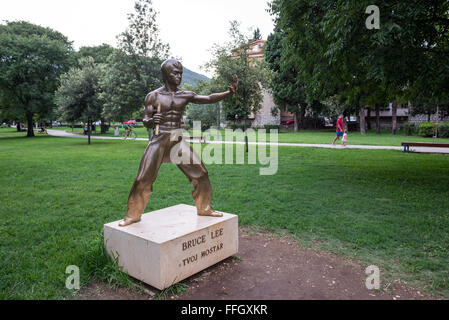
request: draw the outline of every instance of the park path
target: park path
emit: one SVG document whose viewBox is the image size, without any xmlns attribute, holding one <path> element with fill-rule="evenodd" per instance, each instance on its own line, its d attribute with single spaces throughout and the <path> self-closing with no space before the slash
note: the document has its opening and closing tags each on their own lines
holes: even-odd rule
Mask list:
<svg viewBox="0 0 449 320">
<path fill-rule="evenodd" d="M 312 147 L 319 148 L 342 149 L 357 149 L 380 150 L 397 150 L 402 151 L 404 147 L 400 146 L 385 146 L 363 145 L 348 145 L 344 148 L 342 145 L 322 144 L 291 143 L 277 143 L 278 146 L 295 147 Z M 410 151 L 421 153 L 428 153 L 449 154 L 449 148 L 442 148 L 420 147 L 410 148 Z M 68 133 L 62 130 L 51 130 L 47 129 L 48 133 L 53 136 L 73 138 L 88 138 L 84 135 L 74 134 Z M 212 140 L 207 143 L 224 144 L 244 144 L 244 142 L 232 141 L 216 141 Z M 107 137 L 91 136 L 91 139 L 112 140 L 120 140 L 120 137 Z M 264 142 L 249 142 L 250 145 L 273 145 L 276 143 Z M 138 138 L 135 140 L 144 141 L 148 141 L 148 138 Z M 192 141 L 188 140 L 188 141 L 198 143 L 197 139 Z"/>
</svg>

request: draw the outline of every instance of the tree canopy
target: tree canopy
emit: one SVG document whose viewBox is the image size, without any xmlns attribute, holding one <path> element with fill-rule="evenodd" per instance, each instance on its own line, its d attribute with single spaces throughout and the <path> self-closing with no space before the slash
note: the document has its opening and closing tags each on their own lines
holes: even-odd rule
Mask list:
<svg viewBox="0 0 449 320">
<path fill-rule="evenodd" d="M 253 32 L 252 40 L 254 41 L 256 40 L 260 40 L 262 39 L 262 35 L 259 28 L 257 27 Z"/>
<path fill-rule="evenodd" d="M 113 54 L 117 49 L 116 49 L 111 46 L 107 44 L 101 44 L 103 45 L 95 46 L 87 46 L 81 47 L 77 53 L 79 62 L 79 58 L 86 57 L 91 57 L 93 58 L 95 63 L 107 63 L 109 56 Z"/>
<path fill-rule="evenodd" d="M 33 115 L 45 116 L 49 114 L 55 109 L 54 93 L 58 87 L 60 75 L 66 72 L 73 63 L 73 50 L 71 42 L 59 32 L 23 21 L 9 22 L 0 26 L 0 107 L 7 109 L 9 114 L 26 119 L 28 127 L 27 137 L 34 137 L 33 126 Z"/>
<path fill-rule="evenodd" d="M 201 121 L 201 130 L 205 131 L 209 129 L 214 126 L 217 126 L 217 122 L 219 114 L 219 102 L 214 104 L 204 104 L 200 105 L 196 104 L 189 104 L 186 111 L 186 116 L 187 122 L 190 127 L 193 127 L 193 121 Z M 194 86 L 187 84 L 183 85 L 183 89 L 188 91 L 192 91 L 200 95 L 208 95 L 214 92 L 220 91 L 220 90 L 214 81 L 200 81 Z"/>
<path fill-rule="evenodd" d="M 236 21 L 232 21 L 229 31 L 231 41 L 223 45 L 215 45 L 213 49 L 213 58 L 207 65 L 208 69 L 213 69 L 215 73 L 214 79 L 219 87 L 226 88 L 231 83 L 233 75 L 237 75 L 239 79 L 239 88 L 237 93 L 222 102 L 223 106 L 223 110 L 228 121 L 240 121 L 246 119 L 251 113 L 255 113 L 261 108 L 261 104 L 263 100 L 262 87 L 267 85 L 267 70 L 263 62 L 255 60 L 249 56 L 248 46 L 251 41 L 251 37 L 245 36 L 239 29 L 239 25 Z"/>
<path fill-rule="evenodd" d="M 153 7 L 151 0 L 136 0 L 134 8 L 136 12 L 128 14 L 129 27 L 118 36 L 119 50 L 114 51 L 108 58 L 104 76 L 101 81 L 102 92 L 101 97 L 104 102 L 103 115 L 105 119 L 123 120 L 130 116 L 138 110 L 143 109 L 144 98 L 148 93 L 162 84 L 162 77 L 159 69 L 162 61 L 168 58 L 169 46 L 160 40 L 158 28 L 156 21 L 157 14 Z"/>
<path fill-rule="evenodd" d="M 161 42 L 156 21 L 156 11 L 152 8 L 152 0 L 136 0 L 133 13 L 128 14 L 128 28 L 117 36 L 118 42 L 118 50 L 106 44 L 92 47 L 83 47 L 76 53 L 79 63 L 64 79 L 67 88 L 61 88 L 59 95 L 60 110 L 62 118 L 74 120 L 84 118 L 88 115 L 96 119 L 107 120 L 127 120 L 142 110 L 145 96 L 163 83 L 160 68 L 162 61 L 168 57 L 168 45 Z M 90 88 L 84 96 L 75 93 L 75 89 L 83 87 Z M 86 101 L 81 97 L 85 97 L 90 96 L 90 106 L 86 108 Z M 76 106 L 74 110 L 68 110 L 68 105 Z M 62 98 L 63 93 L 68 95 L 67 99 Z M 70 88 L 71 83 L 79 85 Z M 81 100 L 76 102 L 76 97 Z"/>
<path fill-rule="evenodd" d="M 297 72 L 294 67 L 286 56 L 282 54 L 283 47 L 287 43 L 282 41 L 285 35 L 282 31 L 276 28 L 273 33 L 269 35 L 264 51 L 264 56 L 270 69 L 272 70 L 270 82 L 270 87 L 275 103 L 280 109 L 275 108 L 272 112 L 277 114 L 281 109 L 295 114 L 295 123 L 294 128 L 296 132 L 305 113 L 307 106 L 306 98 L 304 89 L 305 83 L 301 81 L 297 77 Z"/>
<path fill-rule="evenodd" d="M 61 76 L 61 84 L 55 95 L 56 97 L 56 102 L 59 107 L 59 113 L 61 118 L 66 121 L 73 122 L 80 120 L 84 121 L 100 119 L 102 114 L 102 103 L 99 97 L 101 89 L 99 84 L 104 68 L 104 64 L 96 64 L 93 58 L 89 56 L 79 60 L 79 67 L 71 68 L 67 73 Z"/>
<path fill-rule="evenodd" d="M 294 69 L 296 73 L 290 83 L 305 83 L 304 90 L 306 101 L 318 100 L 322 101 L 336 95 L 339 101 L 354 111 L 366 105 L 384 104 L 390 101 L 397 101 L 401 102 L 431 100 L 433 104 L 444 104 L 448 101 L 447 86 L 449 82 L 449 2 L 445 0 L 414 0 L 410 1 L 398 0 L 387 0 L 377 4 L 379 11 L 379 28 L 367 28 L 367 21 L 370 17 L 367 9 L 373 2 L 368 0 L 352 1 L 325 0 L 272 0 L 270 10 L 275 19 L 276 29 L 283 37 L 279 42 L 282 49 L 280 60 Z"/>
</svg>

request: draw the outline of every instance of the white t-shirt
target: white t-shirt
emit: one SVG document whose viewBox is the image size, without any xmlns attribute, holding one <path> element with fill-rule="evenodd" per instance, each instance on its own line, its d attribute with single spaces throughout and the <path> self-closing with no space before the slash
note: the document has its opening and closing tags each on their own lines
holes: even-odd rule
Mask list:
<svg viewBox="0 0 449 320">
<path fill-rule="evenodd" d="M 347 140 L 347 135 L 345 132 L 342 138 L 342 141 L 346 142 Z"/>
</svg>

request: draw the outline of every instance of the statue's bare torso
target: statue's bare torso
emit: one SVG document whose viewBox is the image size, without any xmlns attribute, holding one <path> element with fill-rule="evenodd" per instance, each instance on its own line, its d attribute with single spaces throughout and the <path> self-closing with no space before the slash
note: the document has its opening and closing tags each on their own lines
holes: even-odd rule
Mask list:
<svg viewBox="0 0 449 320">
<path fill-rule="evenodd" d="M 161 109 L 162 119 L 159 124 L 162 130 L 168 130 L 180 128 L 183 113 L 187 104 L 191 102 L 196 95 L 194 92 L 178 90 L 177 92 L 167 92 L 164 87 L 162 87 L 148 94 L 145 100 L 145 107 L 144 114 L 146 119 L 150 119 L 153 118 L 153 114 L 157 112 L 157 107 L 160 103 Z"/>
</svg>

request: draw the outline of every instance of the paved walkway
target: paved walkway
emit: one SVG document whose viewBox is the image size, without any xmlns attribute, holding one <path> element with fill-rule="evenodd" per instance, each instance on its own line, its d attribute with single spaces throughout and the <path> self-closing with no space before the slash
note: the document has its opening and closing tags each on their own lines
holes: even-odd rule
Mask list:
<svg viewBox="0 0 449 320">
<path fill-rule="evenodd" d="M 381 150 L 396 150 L 403 151 L 403 146 L 385 146 L 363 145 L 348 145 L 344 148 L 342 145 L 322 144 L 289 143 L 277 143 L 278 146 L 299 147 L 313 147 L 320 148 L 343 149 L 358 149 Z M 449 148 L 442 148 L 420 147 L 410 148 L 410 151 L 421 153 L 428 153 L 449 154 Z M 87 136 L 85 135 L 74 134 L 68 133 L 62 130 L 51 130 L 47 129 L 48 133 L 53 136 L 75 138 L 87 138 Z M 207 143 L 224 144 L 245 144 L 244 142 L 230 141 L 214 141 L 212 140 Z M 91 139 L 114 140 L 120 140 L 123 138 L 117 137 L 109 137 L 91 136 Z M 274 143 L 256 142 L 249 142 L 250 145 L 274 145 Z M 144 141 L 148 141 L 148 138 L 138 138 L 135 140 Z M 189 142 L 198 143 L 198 140 L 194 139 L 195 140 L 188 140 Z"/>
</svg>

